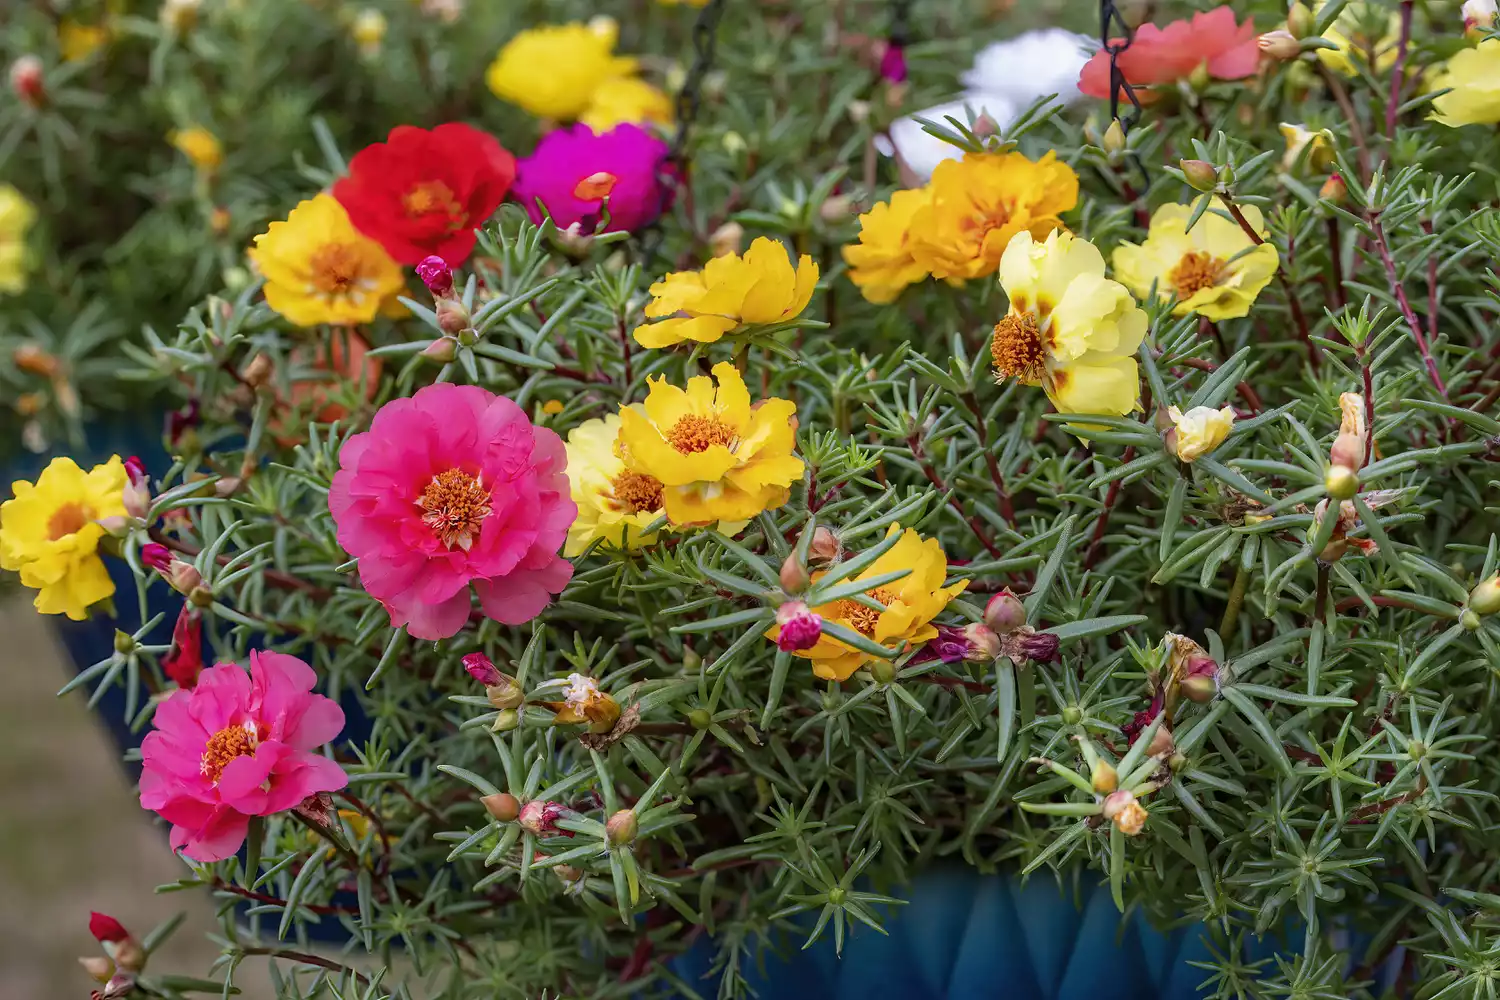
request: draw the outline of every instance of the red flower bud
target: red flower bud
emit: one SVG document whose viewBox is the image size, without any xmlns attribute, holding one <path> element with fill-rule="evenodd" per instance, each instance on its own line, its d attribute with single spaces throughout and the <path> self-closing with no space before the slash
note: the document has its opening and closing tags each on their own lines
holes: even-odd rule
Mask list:
<svg viewBox="0 0 1500 1000">
<path fill-rule="evenodd" d="M 143 564 L 162 573 L 166 573 L 173 562 L 173 557 L 170 551 L 165 545 L 155 542 L 150 542 L 141 547 L 141 559 Z"/>
<path fill-rule="evenodd" d="M 781 604 L 776 616 L 780 628 L 776 641 L 779 649 L 788 652 L 796 652 L 811 648 L 820 640 L 823 621 L 820 615 L 812 612 L 805 603 L 798 601 L 789 601 Z"/>
<path fill-rule="evenodd" d="M 25 53 L 10 66 L 9 79 L 12 89 L 23 102 L 33 107 L 39 107 L 46 102 L 46 93 L 43 78 L 43 64 L 37 56 Z"/>
<path fill-rule="evenodd" d="M 560 834 L 569 837 L 575 836 L 572 832 L 558 829 L 555 824 L 557 820 L 567 814 L 568 810 L 560 804 L 548 801 L 532 800 L 522 806 L 517 820 L 524 829 L 536 836 Z"/>
<path fill-rule="evenodd" d="M 201 613 L 190 604 L 184 606 L 180 612 L 174 628 L 171 648 L 161 659 L 162 671 L 182 689 L 192 689 L 203 668 Z"/>
<path fill-rule="evenodd" d="M 462 663 L 465 669 L 476 681 L 487 687 L 499 684 L 502 680 L 502 676 L 489 657 L 482 652 L 473 652 L 462 657 Z"/>
<path fill-rule="evenodd" d="M 94 938 L 101 943 L 115 943 L 130 937 L 128 931 L 114 917 L 95 911 L 91 911 L 89 921 L 89 931 Z"/>
<path fill-rule="evenodd" d="M 891 83 L 901 83 L 906 81 L 908 74 L 903 45 L 893 39 L 886 43 L 880 62 L 880 74 L 882 78 Z"/>
<path fill-rule="evenodd" d="M 416 265 L 417 274 L 432 295 L 436 298 L 445 297 L 452 292 L 454 285 L 453 275 L 450 267 L 441 256 L 429 255 Z"/>
<path fill-rule="evenodd" d="M 985 625 L 995 633 L 1002 635 L 1026 624 L 1026 613 L 1023 603 L 1008 587 L 989 599 L 983 615 Z"/>
</svg>

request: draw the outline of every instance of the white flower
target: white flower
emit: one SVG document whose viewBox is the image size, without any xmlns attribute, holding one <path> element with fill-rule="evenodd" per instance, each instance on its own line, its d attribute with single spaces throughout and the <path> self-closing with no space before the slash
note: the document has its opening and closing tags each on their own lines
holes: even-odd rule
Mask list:
<svg viewBox="0 0 1500 1000">
<path fill-rule="evenodd" d="M 884 155 L 897 155 L 916 183 L 926 182 L 939 162 L 962 157 L 961 150 L 923 131 L 917 117 L 941 123 L 947 115 L 967 124 L 972 109 L 975 119 L 986 114 L 1001 131 L 1009 127 L 1033 100 L 1054 93 L 1066 104 L 1078 99 L 1077 80 L 1093 43 L 1085 37 L 1058 28 L 1030 32 L 986 46 L 976 57 L 973 67 L 960 77 L 967 91 L 963 97 L 896 120 L 889 130 L 889 140 L 877 138 L 877 147 Z"/>
<path fill-rule="evenodd" d="M 1485 29 L 1492 25 L 1497 15 L 1497 7 L 1496 0 L 1465 0 L 1461 8 L 1463 20 L 1466 30 Z"/>
<path fill-rule="evenodd" d="M 589 704 L 600 695 L 600 691 L 597 679 L 576 673 L 572 673 L 567 677 L 568 685 L 564 693 L 564 697 L 567 704 L 581 709 Z"/>
</svg>

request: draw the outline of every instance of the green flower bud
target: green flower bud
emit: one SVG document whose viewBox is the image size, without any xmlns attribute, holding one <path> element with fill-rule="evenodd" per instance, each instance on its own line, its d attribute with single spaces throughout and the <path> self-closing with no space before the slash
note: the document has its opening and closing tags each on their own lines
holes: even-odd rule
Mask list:
<svg viewBox="0 0 1500 1000">
<path fill-rule="evenodd" d="M 627 809 L 615 812 L 606 822 L 606 833 L 610 844 L 614 846 L 623 846 L 630 843 L 635 839 L 638 829 L 638 818 L 633 810 Z"/>
<path fill-rule="evenodd" d="M 1500 611 L 1500 575 L 1496 575 L 1478 584 L 1470 593 L 1468 601 L 1468 608 L 1481 615 L 1492 614 Z"/>
<path fill-rule="evenodd" d="M 1344 466 L 1331 466 L 1325 475 L 1325 490 L 1329 496 L 1338 500 L 1347 500 L 1353 498 L 1359 490 L 1359 478 L 1357 474 Z"/>
<path fill-rule="evenodd" d="M 1196 190 L 1203 192 L 1212 192 L 1218 184 L 1218 171 L 1213 165 L 1203 160 L 1191 159 L 1180 160 L 1180 167 L 1188 184 Z"/>
</svg>

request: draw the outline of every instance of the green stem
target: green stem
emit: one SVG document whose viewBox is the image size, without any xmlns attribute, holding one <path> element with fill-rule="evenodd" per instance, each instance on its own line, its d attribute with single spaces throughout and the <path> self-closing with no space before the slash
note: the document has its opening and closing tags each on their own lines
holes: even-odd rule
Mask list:
<svg viewBox="0 0 1500 1000">
<path fill-rule="evenodd" d="M 1226 641 L 1236 626 L 1248 585 L 1249 572 L 1242 564 L 1237 570 L 1235 578 L 1228 596 L 1228 600 L 1220 626 L 1219 633 Z"/>
</svg>

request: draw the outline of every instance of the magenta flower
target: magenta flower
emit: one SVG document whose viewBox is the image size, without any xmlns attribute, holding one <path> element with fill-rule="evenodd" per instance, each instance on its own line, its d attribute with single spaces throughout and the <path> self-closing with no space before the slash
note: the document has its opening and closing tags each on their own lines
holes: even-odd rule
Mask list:
<svg viewBox="0 0 1500 1000">
<path fill-rule="evenodd" d="M 353 436 L 343 447 L 328 499 L 340 544 L 357 559 L 363 587 L 386 607 L 394 626 L 405 626 L 411 636 L 432 641 L 455 635 L 469 619 L 469 583 L 474 583 L 484 615 L 515 626 L 534 618 L 571 578 L 572 565 L 556 554 L 577 514 L 565 473 L 566 455 L 561 439 L 551 430 L 535 427 L 515 402 L 477 387 L 437 383 L 379 409 L 368 432 Z"/>
<path fill-rule="evenodd" d="M 776 618 L 780 630 L 776 640 L 779 649 L 786 652 L 796 652 L 812 648 L 821 639 L 823 620 L 802 601 L 786 601 L 778 608 Z"/>
<path fill-rule="evenodd" d="M 582 124 L 553 131 L 542 139 L 531 156 L 522 161 L 512 194 L 538 224 L 544 218 L 536 201 L 540 200 L 557 226 L 565 230 L 576 222 L 587 235 L 592 233 L 600 219 L 607 194 L 610 219 L 607 231 L 634 231 L 652 222 L 664 208 L 670 195 L 659 178 L 670 151 L 666 143 L 642 127 L 624 123 L 598 135 Z"/>
<path fill-rule="evenodd" d="M 418 275 L 433 296 L 439 298 L 452 293 L 454 282 L 452 270 L 442 256 L 429 255 L 416 265 L 416 271 Z"/>
<path fill-rule="evenodd" d="M 317 677 L 311 668 L 293 656 L 252 650 L 249 674 L 235 664 L 220 664 L 203 671 L 192 690 L 179 690 L 160 704 L 153 717 L 154 730 L 143 741 L 140 804 L 173 824 L 170 845 L 196 861 L 212 863 L 235 855 L 245 839 L 251 817 L 270 815 L 290 809 L 312 795 L 343 788 L 349 779 L 337 763 L 312 751 L 335 738 L 344 726 L 344 712 L 332 699 L 311 693 Z"/>
</svg>

